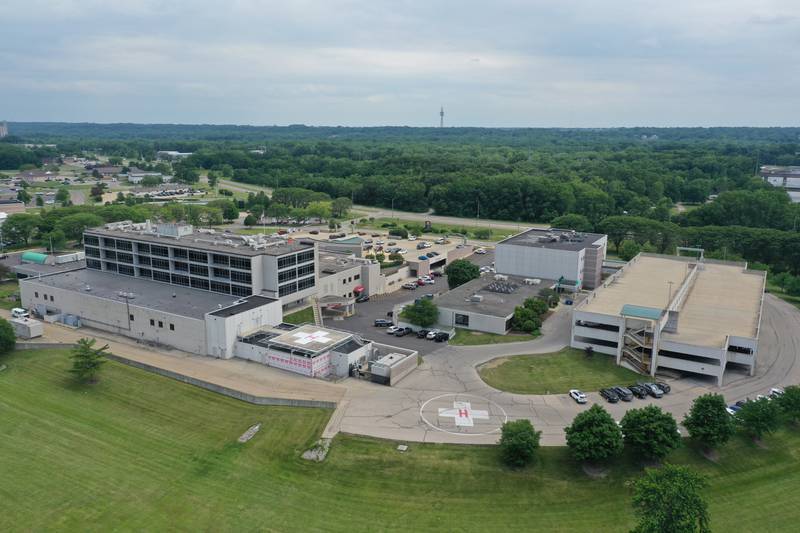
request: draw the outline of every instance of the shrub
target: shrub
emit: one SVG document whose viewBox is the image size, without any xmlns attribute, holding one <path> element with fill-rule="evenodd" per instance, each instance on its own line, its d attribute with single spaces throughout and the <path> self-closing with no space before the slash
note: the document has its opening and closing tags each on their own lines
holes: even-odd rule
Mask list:
<svg viewBox="0 0 800 533">
<path fill-rule="evenodd" d="M 504 423 L 501 430 L 501 437 L 499 445 L 502 458 L 507 465 L 515 467 L 523 467 L 529 464 L 534 460 L 536 450 L 539 446 L 541 432 L 536 432 L 530 421 L 526 419 L 521 419 Z"/>
<path fill-rule="evenodd" d="M 394 227 L 394 228 L 389 229 L 388 233 L 390 236 L 394 236 L 400 238 L 405 239 L 408 237 L 408 233 L 407 229 Z"/>
<path fill-rule="evenodd" d="M 658 406 L 650 405 L 646 407 L 629 410 L 621 420 L 622 431 L 625 445 L 638 455 L 650 460 L 659 460 L 664 458 L 673 450 L 680 446 L 681 441 L 676 422 L 672 415 L 663 411 Z"/>
<path fill-rule="evenodd" d="M 728 441 L 735 431 L 735 427 L 731 416 L 727 413 L 724 398 L 718 394 L 706 394 L 695 399 L 689 412 L 683 421 L 692 439 L 709 448 L 714 448 L 723 444 Z"/>
</svg>

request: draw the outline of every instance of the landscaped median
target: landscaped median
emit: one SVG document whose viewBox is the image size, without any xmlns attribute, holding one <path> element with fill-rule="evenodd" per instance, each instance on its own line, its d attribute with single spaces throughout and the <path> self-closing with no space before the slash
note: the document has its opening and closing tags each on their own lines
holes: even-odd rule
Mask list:
<svg viewBox="0 0 800 533">
<path fill-rule="evenodd" d="M 322 464 L 300 459 L 318 438 L 331 412 L 323 409 L 256 406 L 110 361 L 96 384 L 80 386 L 68 373 L 70 363 L 68 350 L 32 350 L 0 356 L 8 368 L 0 373 L 0 470 L 5 490 L 0 502 L 0 531 L 34 530 L 242 530 L 265 529 L 277 531 L 626 531 L 635 526 L 629 482 L 643 476 L 641 464 L 625 454 L 613 460 L 604 479 L 587 478 L 566 447 L 540 447 L 535 462 L 525 469 L 511 469 L 500 464 L 498 447 L 406 443 L 409 451 L 399 453 L 396 442 L 340 434 L 333 440 L 330 453 Z M 709 479 L 705 494 L 714 531 L 787 531 L 796 529 L 800 510 L 794 503 L 800 480 L 800 434 L 796 429 L 767 434 L 760 446 L 737 436 L 723 448 L 713 463 L 687 445 L 671 453 L 666 462 L 688 466 Z M 238 437 L 260 422 L 260 430 L 243 444 Z"/>
<path fill-rule="evenodd" d="M 464 346 L 508 343 L 528 341 L 533 340 L 541 334 L 510 333 L 503 335 L 468 330 L 460 328 L 456 328 L 455 336 L 450 339 L 449 344 L 454 345 L 464 345 Z"/>
<path fill-rule="evenodd" d="M 624 386 L 642 379 L 640 375 L 616 365 L 612 357 L 596 353 L 590 357 L 585 356 L 584 351 L 571 348 L 565 348 L 555 353 L 510 356 L 494 359 L 480 366 L 478 371 L 482 379 L 489 385 L 496 389 L 519 394 L 559 394 L 566 393 L 571 389 L 593 391 L 616 385 Z"/>
</svg>

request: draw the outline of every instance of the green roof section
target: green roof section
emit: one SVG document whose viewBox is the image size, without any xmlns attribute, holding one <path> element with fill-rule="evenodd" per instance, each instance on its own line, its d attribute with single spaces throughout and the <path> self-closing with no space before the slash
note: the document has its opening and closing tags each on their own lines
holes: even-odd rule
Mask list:
<svg viewBox="0 0 800 533">
<path fill-rule="evenodd" d="M 22 262 L 26 262 L 40 264 L 45 264 L 48 256 L 45 254 L 35 252 L 27 251 L 22 254 L 21 259 Z"/>
<path fill-rule="evenodd" d="M 662 316 L 663 310 L 656 308 L 628 304 L 622 306 L 621 315 L 653 320 L 657 320 Z"/>
<path fill-rule="evenodd" d="M 338 239 L 334 239 L 333 242 L 343 244 L 361 244 L 364 240 L 360 237 L 354 237 L 344 238 Z"/>
</svg>

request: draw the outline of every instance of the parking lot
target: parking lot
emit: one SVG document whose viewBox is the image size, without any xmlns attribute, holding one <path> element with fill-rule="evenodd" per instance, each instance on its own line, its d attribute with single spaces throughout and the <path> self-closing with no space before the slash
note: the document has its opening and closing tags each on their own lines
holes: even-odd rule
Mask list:
<svg viewBox="0 0 800 533">
<path fill-rule="evenodd" d="M 371 297 L 370 301 L 356 304 L 356 311 L 353 316 L 340 320 L 327 320 L 325 325 L 357 333 L 366 338 L 379 342 L 396 345 L 416 350 L 421 354 L 426 354 L 442 346 L 442 343 L 437 343 L 431 340 L 419 339 L 414 334 L 401 337 L 396 337 L 388 335 L 385 328 L 374 327 L 374 319 L 388 318 L 387 314 L 398 304 L 409 303 L 425 294 L 430 293 L 436 295 L 446 292 L 448 288 L 446 276 L 434 278 L 436 284 L 421 286 L 414 290 L 407 290 L 401 289 L 392 293 Z M 491 264 L 494 260 L 494 254 L 489 250 L 487 254 L 481 255 L 476 254 L 470 255 L 467 259 L 480 266 Z"/>
</svg>

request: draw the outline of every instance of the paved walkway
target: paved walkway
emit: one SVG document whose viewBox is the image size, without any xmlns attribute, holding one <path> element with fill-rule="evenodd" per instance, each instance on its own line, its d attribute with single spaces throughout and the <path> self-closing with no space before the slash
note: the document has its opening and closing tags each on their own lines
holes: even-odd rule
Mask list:
<svg viewBox="0 0 800 533">
<path fill-rule="evenodd" d="M 323 434 L 329 438 L 340 431 L 403 441 L 489 444 L 497 442 L 499 425 L 506 419 L 527 418 L 541 431 L 543 446 L 564 444 L 563 430 L 585 406 L 579 406 L 565 395 L 522 395 L 507 393 L 491 388 L 480 379 L 475 366 L 498 357 L 519 354 L 539 354 L 557 351 L 568 343 L 570 308 L 563 307 L 545 322 L 542 338 L 524 342 L 479 346 L 446 346 L 426 356 L 423 364 L 395 387 L 391 388 L 349 378 L 337 384 L 307 378 L 242 360 L 218 360 L 176 351 L 160 352 L 116 336 L 92 330 L 90 334 L 108 343 L 112 351 L 121 356 L 255 395 L 339 402 L 338 406 Z M 682 420 L 695 397 L 710 391 L 723 393 L 728 403 L 765 393 L 772 387 L 800 383 L 800 311 L 773 296 L 766 295 L 756 374 L 753 378 L 729 372 L 721 390 L 710 381 L 698 377 L 670 381 L 673 391 L 662 399 L 635 400 L 631 403 L 607 404 L 596 392 L 588 393 L 590 403 L 601 403 L 619 420 L 629 408 L 655 403 Z M 75 330 L 48 324 L 45 328 L 45 342 L 73 343 L 79 338 L 90 335 L 89 330 Z M 469 422 L 475 425 L 456 427 L 454 418 L 466 402 L 470 405 Z"/>
</svg>

